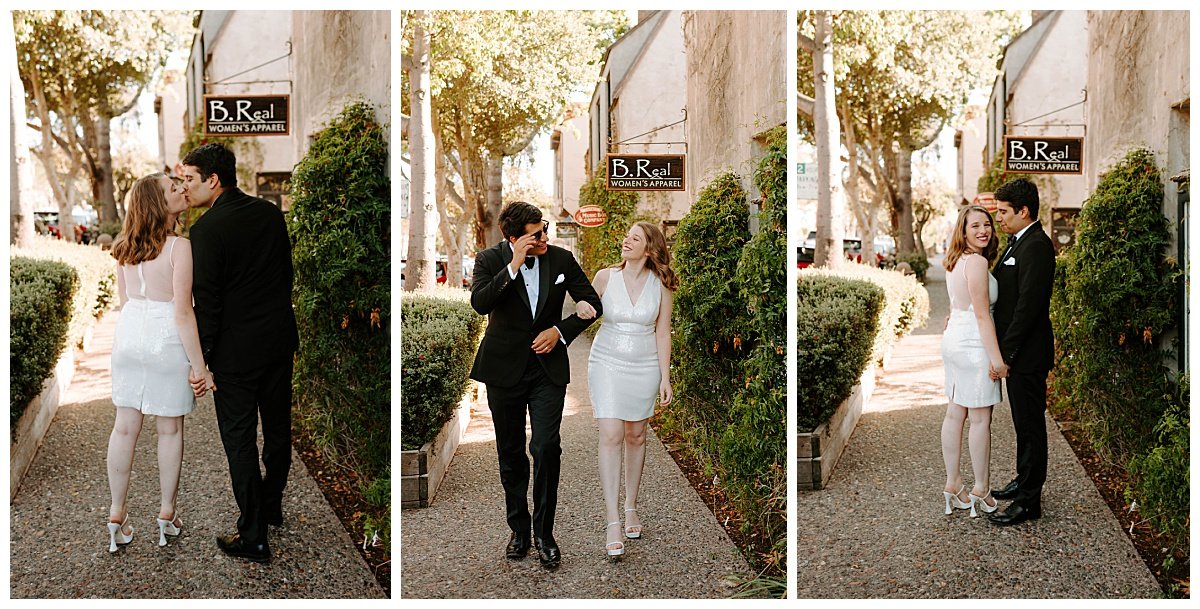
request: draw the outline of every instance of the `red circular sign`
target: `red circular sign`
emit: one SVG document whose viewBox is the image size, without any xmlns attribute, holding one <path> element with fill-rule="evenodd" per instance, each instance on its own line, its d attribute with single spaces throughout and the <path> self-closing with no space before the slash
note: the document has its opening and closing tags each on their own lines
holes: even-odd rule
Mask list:
<svg viewBox="0 0 1200 609">
<path fill-rule="evenodd" d="M 574 215 L 574 219 L 581 227 L 592 228 L 601 226 L 607 222 L 607 214 L 603 208 L 595 205 L 587 205 L 579 208 Z"/>
</svg>

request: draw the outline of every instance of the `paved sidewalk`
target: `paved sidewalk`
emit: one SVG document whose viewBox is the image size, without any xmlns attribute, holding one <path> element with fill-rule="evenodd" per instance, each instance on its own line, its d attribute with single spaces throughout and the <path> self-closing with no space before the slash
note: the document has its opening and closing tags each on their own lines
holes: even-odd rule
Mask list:
<svg viewBox="0 0 1200 609">
<path fill-rule="evenodd" d="M 797 598 L 1068 598 L 1159 598 L 1159 587 L 1049 416 L 1049 474 L 1043 495 L 1043 518 L 1007 529 L 991 525 L 985 518 L 973 519 L 961 509 L 946 517 L 941 493 L 945 479 L 940 446 L 940 427 L 946 406 L 940 349 L 941 329 L 949 307 L 940 260 L 933 262 L 928 286 L 933 310 L 927 327 L 900 341 L 826 490 L 799 493 L 797 503 L 798 541 Z M 1015 436 L 1007 402 L 993 409 L 991 487 L 1001 487 L 1015 475 Z M 963 479 L 970 486 L 972 477 L 964 432 Z"/>
<path fill-rule="evenodd" d="M 262 565 L 225 557 L 215 545 L 214 536 L 234 530 L 237 514 L 211 397 L 203 398 L 185 420 L 185 454 L 178 502 L 184 533 L 160 549 L 156 521 L 160 501 L 154 417 L 146 417 L 137 446 L 129 496 L 130 522 L 135 530 L 134 542 L 110 556 L 106 524 L 110 500 L 105 459 L 114 414 L 110 396 L 109 365 L 112 337 L 118 313 L 110 312 L 97 326 L 92 351 L 78 357 L 76 375 L 28 475 L 11 505 L 11 598 L 384 598 L 383 592 L 303 464 L 295 454 L 284 502 L 284 526 L 271 529 L 272 564 Z"/>
<path fill-rule="evenodd" d="M 749 572 L 748 566 L 707 507 L 701 501 L 652 430 L 647 439 L 647 453 L 638 508 L 645 529 L 642 539 L 627 541 L 625 557 L 618 563 L 606 562 L 604 550 L 604 510 L 597 469 L 598 428 L 592 416 L 587 387 L 587 359 L 591 342 L 583 335 L 569 347 L 572 372 L 562 426 L 562 470 L 554 535 L 563 553 L 563 564 L 554 572 L 543 570 L 534 553 L 518 563 L 504 559 L 504 549 L 509 533 L 504 516 L 504 498 L 499 476 L 492 424 L 487 408 L 477 411 L 431 507 L 401 512 L 401 597 L 408 598 L 724 598 L 733 592 L 725 577 Z"/>
</svg>

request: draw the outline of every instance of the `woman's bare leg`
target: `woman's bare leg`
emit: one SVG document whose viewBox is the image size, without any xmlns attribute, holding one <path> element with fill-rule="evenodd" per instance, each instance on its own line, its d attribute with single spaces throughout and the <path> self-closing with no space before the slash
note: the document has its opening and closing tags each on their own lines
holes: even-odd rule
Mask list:
<svg viewBox="0 0 1200 609">
<path fill-rule="evenodd" d="M 183 416 L 172 417 L 156 416 L 156 425 L 158 440 L 158 459 L 161 493 L 160 519 L 174 521 L 184 445 L 183 425 Z"/>
<path fill-rule="evenodd" d="M 107 452 L 107 469 L 111 494 L 110 521 L 117 523 L 123 522 L 127 514 L 126 504 L 130 481 L 131 469 L 135 446 L 141 430 L 143 415 L 138 409 L 118 406 Z"/>
</svg>

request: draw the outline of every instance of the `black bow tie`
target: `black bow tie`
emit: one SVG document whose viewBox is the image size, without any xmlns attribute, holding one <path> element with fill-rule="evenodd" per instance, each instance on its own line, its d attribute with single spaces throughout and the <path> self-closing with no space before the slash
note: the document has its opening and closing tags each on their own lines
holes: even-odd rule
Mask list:
<svg viewBox="0 0 1200 609">
<path fill-rule="evenodd" d="M 525 257 L 525 266 L 530 269 L 534 267 L 536 260 L 535 256 L 530 255 Z"/>
</svg>

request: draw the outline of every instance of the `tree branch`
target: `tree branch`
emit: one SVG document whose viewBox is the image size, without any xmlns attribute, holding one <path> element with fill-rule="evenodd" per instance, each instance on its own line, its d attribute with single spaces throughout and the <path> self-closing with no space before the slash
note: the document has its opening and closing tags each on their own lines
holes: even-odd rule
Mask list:
<svg viewBox="0 0 1200 609">
<path fill-rule="evenodd" d="M 811 55 L 817 53 L 817 44 L 813 39 L 800 33 L 798 28 L 797 33 L 797 45 L 798 47 Z"/>
<path fill-rule="evenodd" d="M 797 92 L 797 110 L 809 118 L 813 117 L 815 109 L 815 101 L 814 99 L 803 94 L 804 93 Z"/>
</svg>

